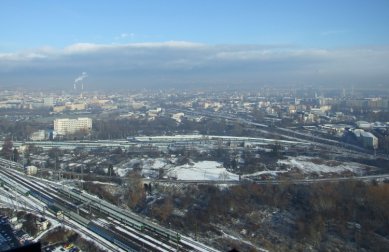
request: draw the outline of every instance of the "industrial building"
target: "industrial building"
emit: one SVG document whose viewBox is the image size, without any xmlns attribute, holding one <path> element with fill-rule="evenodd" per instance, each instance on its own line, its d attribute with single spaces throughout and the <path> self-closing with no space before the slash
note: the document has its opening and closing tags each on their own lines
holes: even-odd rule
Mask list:
<svg viewBox="0 0 389 252">
<path fill-rule="evenodd" d="M 377 149 L 378 147 L 378 138 L 371 133 L 369 132 L 367 132 L 361 129 L 356 129 L 352 132 L 354 132 L 354 134 L 360 143 L 366 148 Z"/>
</svg>

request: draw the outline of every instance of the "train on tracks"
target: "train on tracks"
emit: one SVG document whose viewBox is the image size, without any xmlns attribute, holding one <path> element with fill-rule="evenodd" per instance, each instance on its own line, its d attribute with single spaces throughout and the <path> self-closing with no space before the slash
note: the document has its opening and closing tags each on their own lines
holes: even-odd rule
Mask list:
<svg viewBox="0 0 389 252">
<path fill-rule="evenodd" d="M 83 201 L 88 200 L 93 203 L 91 205 L 92 208 L 106 214 L 111 217 L 116 219 L 122 223 L 127 225 L 133 228 L 138 231 L 143 232 L 148 232 L 155 235 L 159 238 L 177 243 L 179 242 L 181 238 L 179 234 L 158 226 L 146 222 L 139 217 L 133 214 L 124 211 L 119 209 L 117 210 L 113 210 L 118 207 L 107 202 L 89 194 L 77 189 L 68 189 L 58 187 L 57 189 L 66 195 L 73 199 Z"/>
</svg>

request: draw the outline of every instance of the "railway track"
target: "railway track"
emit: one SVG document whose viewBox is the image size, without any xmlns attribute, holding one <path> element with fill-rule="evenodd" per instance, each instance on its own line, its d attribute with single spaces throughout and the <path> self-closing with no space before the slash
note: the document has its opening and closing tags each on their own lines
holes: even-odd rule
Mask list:
<svg viewBox="0 0 389 252">
<path fill-rule="evenodd" d="M 15 181 L 22 186 L 30 189 L 30 191 L 35 193 L 34 197 L 49 204 L 51 200 L 60 206 L 66 217 L 97 233 L 100 232 L 100 236 L 103 236 L 107 240 L 117 245 L 127 251 L 217 251 L 213 249 L 186 237 L 182 237 L 177 233 L 147 221 L 140 217 L 132 213 L 119 208 L 111 204 L 84 193 L 72 191 L 66 187 L 55 186 L 44 184 L 34 178 L 28 178 L 14 171 L 2 169 L 0 173 Z M 117 221 L 110 223 L 113 225 L 92 229 L 90 216 L 82 217 L 86 214 L 77 215 L 73 210 L 77 208 L 77 204 L 87 202 L 91 202 L 94 215 L 103 214 L 106 218 L 111 217 Z"/>
<path fill-rule="evenodd" d="M 51 199 L 54 202 L 59 204 L 58 207 L 63 211 L 63 215 L 72 220 L 76 222 L 85 228 L 91 229 L 90 222 L 89 220 L 79 215 L 68 209 L 69 207 L 76 206 L 71 202 L 63 199 L 57 196 L 55 191 L 49 187 L 43 186 L 36 183 L 33 183 L 27 179 L 15 174 L 10 171 L 0 170 L 0 175 L 7 176 L 18 183 L 24 187 L 30 188 L 31 192 L 42 191 L 43 189 L 46 193 L 39 195 L 34 195 L 37 199 L 42 201 L 46 204 L 50 204 Z M 110 232 L 96 226 L 92 226 L 95 228 L 90 231 L 100 231 L 100 237 L 103 232 L 107 232 L 103 234 L 109 234 L 104 237 L 107 240 L 124 249 L 124 251 L 139 251 L 137 246 L 133 246 L 134 240 L 127 239 L 126 237 L 114 237 L 118 234 L 111 233 L 107 233 Z M 87 232 L 79 227 L 75 230 Z M 64 216 L 62 220 L 66 219 Z M 118 251 L 116 249 L 112 251 Z M 147 251 L 153 251 L 152 249 Z M 75 225 L 73 223 L 73 228 Z"/>
</svg>

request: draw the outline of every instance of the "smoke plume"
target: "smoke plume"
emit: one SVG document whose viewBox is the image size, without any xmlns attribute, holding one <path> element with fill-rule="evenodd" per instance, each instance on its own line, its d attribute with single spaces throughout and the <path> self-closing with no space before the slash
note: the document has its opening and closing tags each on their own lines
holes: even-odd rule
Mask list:
<svg viewBox="0 0 389 252">
<path fill-rule="evenodd" d="M 74 82 L 77 83 L 88 77 L 87 73 L 86 72 L 82 72 L 82 74 L 78 77 L 76 78 Z"/>
</svg>

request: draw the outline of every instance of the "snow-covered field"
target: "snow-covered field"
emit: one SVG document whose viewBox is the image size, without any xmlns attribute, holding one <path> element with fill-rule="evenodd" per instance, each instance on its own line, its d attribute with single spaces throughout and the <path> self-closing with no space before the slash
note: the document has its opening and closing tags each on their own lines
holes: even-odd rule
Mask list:
<svg viewBox="0 0 389 252">
<path fill-rule="evenodd" d="M 301 156 L 297 157 L 289 157 L 285 160 L 279 160 L 278 163 L 280 165 L 286 165 L 288 169 L 293 168 L 297 169 L 304 173 L 335 173 L 350 172 L 358 174 L 368 167 L 365 165 L 353 162 L 340 162 L 324 160 L 320 160 L 319 162 L 314 162 L 314 158 L 313 160 L 312 157 Z"/>
<path fill-rule="evenodd" d="M 127 175 L 129 171 L 130 171 L 135 168 L 134 167 L 138 166 L 138 167 L 142 168 L 142 174 L 146 177 L 152 176 L 158 174 L 158 169 L 163 168 L 167 165 L 168 165 L 168 161 L 162 158 L 153 159 L 151 158 L 141 159 L 135 158 L 130 161 L 123 166 L 119 168 L 120 167 L 114 167 L 115 172 L 120 176 L 123 177 Z"/>
<path fill-rule="evenodd" d="M 191 162 L 187 164 L 178 166 L 174 164 L 176 160 L 174 158 L 170 159 L 156 158 L 158 159 L 146 158 L 144 159 L 134 159 L 127 163 L 124 167 L 120 168 L 116 168 L 116 171 L 119 176 L 126 176 L 126 174 L 136 166 L 140 167 L 142 170 L 142 175 L 145 177 L 157 177 L 160 169 L 164 169 L 166 177 L 174 178 L 178 180 L 239 180 L 239 176 L 230 172 L 226 170 L 221 163 L 214 161 L 207 161 Z"/>
<path fill-rule="evenodd" d="M 115 172 L 121 177 L 125 177 L 132 168 L 116 168 Z"/>
<path fill-rule="evenodd" d="M 125 176 L 131 170 L 137 167 L 141 168 L 143 176 L 147 178 L 157 178 L 159 175 L 159 170 L 162 169 L 166 172 L 163 174 L 167 177 L 179 180 L 225 180 L 234 181 L 239 180 L 239 176 L 226 170 L 221 163 L 214 161 L 209 161 L 189 162 L 188 164 L 177 166 L 173 160 L 159 158 L 155 159 L 149 158 L 143 158 L 141 159 L 133 159 L 120 168 L 116 168 L 116 171 L 119 176 Z M 267 176 L 276 177 L 282 173 L 286 173 L 292 170 L 297 170 L 305 174 L 310 174 L 314 173 L 318 174 L 339 173 L 348 172 L 356 175 L 361 174 L 364 170 L 368 169 L 368 166 L 353 162 L 341 162 L 321 159 L 304 156 L 300 156 L 296 157 L 289 157 L 284 160 L 279 160 L 277 163 L 278 169 L 272 170 L 259 171 L 251 174 L 246 174 L 241 177 L 256 177 L 264 175 Z"/>
<path fill-rule="evenodd" d="M 255 177 L 263 175 L 268 175 L 274 177 L 275 177 L 279 174 L 281 173 L 285 173 L 289 171 L 289 169 L 287 170 L 279 170 L 275 171 L 269 170 L 261 171 L 249 174 L 242 175 L 243 178 Z"/>
<path fill-rule="evenodd" d="M 177 178 L 177 180 L 239 180 L 239 176 L 235 174 L 229 172 L 221 165 L 223 164 L 213 161 L 201 161 L 196 163 L 190 164 L 186 164 L 181 166 L 177 166 L 172 168 L 168 170 L 168 176 L 171 177 Z"/>
</svg>

